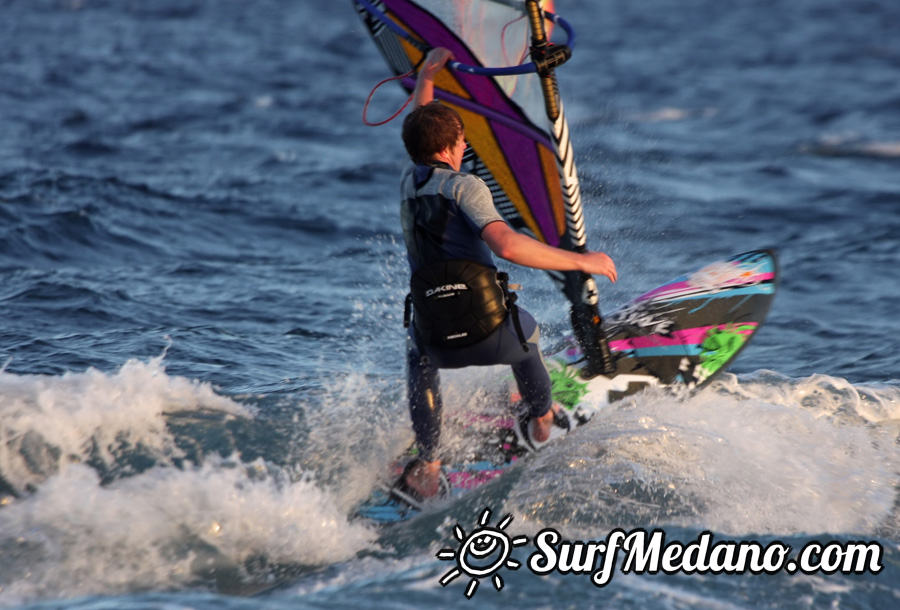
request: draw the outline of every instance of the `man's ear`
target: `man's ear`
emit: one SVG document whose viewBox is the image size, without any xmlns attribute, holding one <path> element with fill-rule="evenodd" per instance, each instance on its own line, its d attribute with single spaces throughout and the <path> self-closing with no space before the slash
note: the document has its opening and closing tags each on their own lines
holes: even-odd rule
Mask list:
<svg viewBox="0 0 900 610">
<path fill-rule="evenodd" d="M 433 159 L 446 162 L 451 158 L 452 151 L 450 147 L 447 147 L 434 154 Z"/>
</svg>

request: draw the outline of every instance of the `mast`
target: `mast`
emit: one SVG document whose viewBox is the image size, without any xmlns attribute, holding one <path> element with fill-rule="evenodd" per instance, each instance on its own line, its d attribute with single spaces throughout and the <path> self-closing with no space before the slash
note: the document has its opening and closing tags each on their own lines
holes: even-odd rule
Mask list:
<svg viewBox="0 0 900 610">
<path fill-rule="evenodd" d="M 532 33 L 531 56 L 540 78 L 546 114 L 553 127 L 553 141 L 557 156 L 561 160 L 560 171 L 561 184 L 567 208 L 568 249 L 582 253 L 587 251 L 584 232 L 584 223 L 580 192 L 571 145 L 559 95 L 555 69 L 571 58 L 571 49 L 566 45 L 551 45 L 547 39 L 543 13 L 538 0 L 526 0 L 525 5 Z M 602 318 L 598 303 L 599 299 L 595 280 L 588 274 L 580 272 L 566 272 L 564 276 L 564 292 L 572 305 L 570 312 L 573 332 L 588 362 L 582 370 L 582 377 L 588 378 L 615 371 L 606 336 L 602 328 Z"/>
</svg>

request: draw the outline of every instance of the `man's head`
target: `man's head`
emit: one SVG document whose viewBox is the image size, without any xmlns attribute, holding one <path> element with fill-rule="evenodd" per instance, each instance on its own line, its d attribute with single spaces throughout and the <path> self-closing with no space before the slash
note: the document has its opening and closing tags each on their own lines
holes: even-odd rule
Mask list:
<svg viewBox="0 0 900 610">
<path fill-rule="evenodd" d="M 419 164 L 427 164 L 438 157 L 450 164 L 454 169 L 458 170 L 465 147 L 464 130 L 461 118 L 455 110 L 435 101 L 417 108 L 408 115 L 403 123 L 402 136 L 406 149 L 413 162 Z"/>
</svg>

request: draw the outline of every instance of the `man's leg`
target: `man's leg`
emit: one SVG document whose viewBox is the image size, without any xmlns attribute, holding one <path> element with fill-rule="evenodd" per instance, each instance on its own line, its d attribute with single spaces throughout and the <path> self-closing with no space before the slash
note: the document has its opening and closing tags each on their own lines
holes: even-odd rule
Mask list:
<svg viewBox="0 0 900 610">
<path fill-rule="evenodd" d="M 442 419 L 442 400 L 440 390 L 439 370 L 428 362 L 427 357 L 421 356 L 411 332 L 407 338 L 407 372 L 409 408 L 421 463 L 414 465 L 406 474 L 406 483 L 422 497 L 432 497 L 438 493 L 439 484 L 440 461 L 435 457 L 440 438 Z"/>
<path fill-rule="evenodd" d="M 554 418 L 552 410 L 552 387 L 549 373 L 540 351 L 539 328 L 533 317 L 526 310 L 519 308 L 519 319 L 523 334 L 529 347 L 527 353 L 523 348 L 511 316 L 495 333 L 485 340 L 468 348 L 441 351 L 434 354 L 440 361 L 436 363 L 442 368 L 459 368 L 467 366 L 484 366 L 500 364 L 510 364 L 524 402 L 528 405 L 529 426 L 532 440 L 541 443 L 549 437 Z"/>
<path fill-rule="evenodd" d="M 540 351 L 539 338 L 539 328 L 528 313 L 520 309 L 520 317 L 523 323 L 523 329 L 527 333 L 524 317 L 528 319 L 528 327 L 533 326 L 533 330 L 527 341 L 529 348 L 528 353 L 523 350 L 524 358 L 511 366 L 520 393 L 524 402 L 528 405 L 529 427 L 530 436 L 535 442 L 542 443 L 549 439 L 551 429 L 554 419 L 552 409 L 552 385 L 549 373 Z"/>
<path fill-rule="evenodd" d="M 420 455 L 425 461 L 433 461 L 440 438 L 442 411 L 442 400 L 440 390 L 440 379 L 438 369 L 430 364 L 427 358 L 421 355 L 413 339 L 409 336 L 407 347 L 407 372 L 409 409 Z"/>
</svg>

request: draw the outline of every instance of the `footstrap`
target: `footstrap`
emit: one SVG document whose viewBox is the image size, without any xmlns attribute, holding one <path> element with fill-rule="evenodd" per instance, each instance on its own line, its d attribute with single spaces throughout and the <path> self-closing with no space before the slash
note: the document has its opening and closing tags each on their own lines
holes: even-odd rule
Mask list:
<svg viewBox="0 0 900 610">
<path fill-rule="evenodd" d="M 451 484 L 442 468 L 439 472 L 439 489 L 436 498 L 424 498 L 406 483 L 406 477 L 418 460 L 414 459 L 407 464 L 401 476 L 389 491 L 390 497 L 416 510 L 421 511 L 426 503 L 430 500 L 444 498 L 449 496 L 451 492 Z"/>
<path fill-rule="evenodd" d="M 540 442 L 534 440 L 531 436 L 529 428 L 529 423 L 531 419 L 527 412 L 520 413 L 517 417 L 516 424 L 513 429 L 518 446 L 530 453 L 535 452 L 557 437 L 567 435 L 575 426 L 569 415 L 564 408 L 554 404 L 551 408 L 554 416 L 553 426 L 550 437 L 546 441 Z"/>
</svg>

